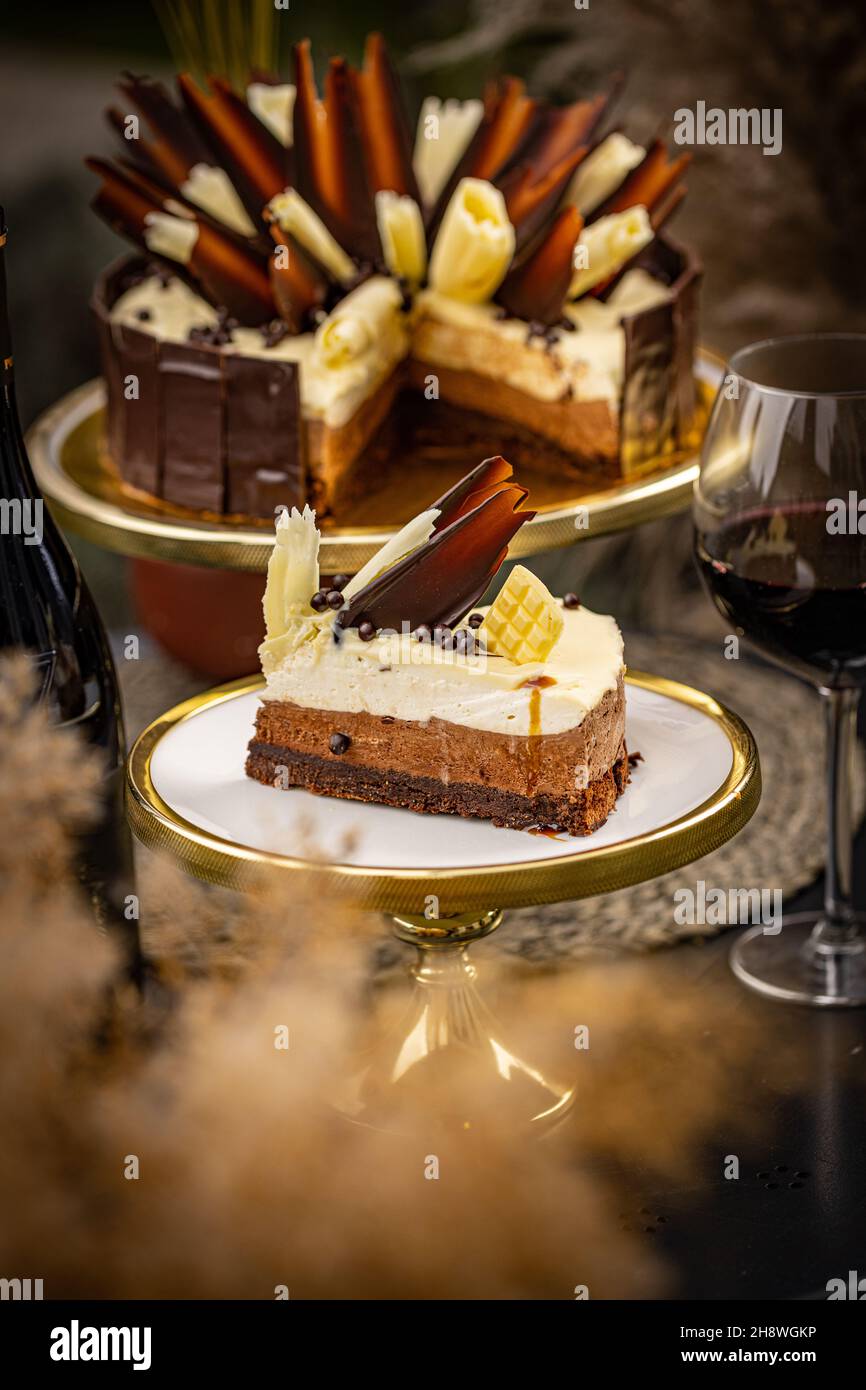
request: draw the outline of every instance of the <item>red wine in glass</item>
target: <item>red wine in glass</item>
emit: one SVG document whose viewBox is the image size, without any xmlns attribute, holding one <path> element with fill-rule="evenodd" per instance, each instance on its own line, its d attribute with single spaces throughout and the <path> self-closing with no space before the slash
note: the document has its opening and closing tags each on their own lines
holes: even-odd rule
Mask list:
<svg viewBox="0 0 866 1390">
<path fill-rule="evenodd" d="M 696 556 L 706 585 L 720 611 L 762 651 L 787 668 L 818 685 L 837 688 L 866 686 L 866 519 L 863 514 L 864 534 L 828 533 L 827 524 L 838 514 L 820 500 L 750 510 L 725 522 L 720 529 L 697 539 Z"/>
<path fill-rule="evenodd" d="M 783 918 L 781 932 L 754 925 L 739 937 L 730 955 L 733 970 L 749 987 L 778 1000 L 832 1006 L 866 1005 L 866 920 L 854 910 L 851 898 L 852 843 L 849 781 L 859 696 L 866 683 L 866 334 L 818 334 L 769 340 L 740 351 L 730 360 L 708 424 L 694 502 L 695 556 L 705 584 L 716 605 L 734 629 L 771 660 L 816 686 L 823 702 L 826 727 L 828 848 L 823 912 Z M 818 801 L 819 786 L 803 786 L 803 796 Z"/>
</svg>

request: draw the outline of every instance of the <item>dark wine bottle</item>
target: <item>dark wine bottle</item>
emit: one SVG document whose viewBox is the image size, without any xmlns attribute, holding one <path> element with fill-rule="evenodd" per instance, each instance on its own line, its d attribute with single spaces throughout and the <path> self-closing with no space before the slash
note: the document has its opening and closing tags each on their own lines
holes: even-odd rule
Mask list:
<svg viewBox="0 0 866 1390">
<path fill-rule="evenodd" d="M 0 208 L 0 532 L 0 649 L 22 648 L 31 656 L 37 671 L 37 696 L 59 726 L 75 731 L 99 752 L 105 767 L 104 793 L 98 819 L 76 844 L 76 869 L 100 928 L 112 934 L 122 949 L 124 966 L 135 979 L 140 977 L 141 964 L 132 848 L 123 803 L 125 743 L 117 676 L 101 619 L 77 563 L 43 501 L 30 466 L 19 421 L 13 377 L 13 357 L 6 296 L 5 253 L 6 233 L 5 218 Z"/>
</svg>

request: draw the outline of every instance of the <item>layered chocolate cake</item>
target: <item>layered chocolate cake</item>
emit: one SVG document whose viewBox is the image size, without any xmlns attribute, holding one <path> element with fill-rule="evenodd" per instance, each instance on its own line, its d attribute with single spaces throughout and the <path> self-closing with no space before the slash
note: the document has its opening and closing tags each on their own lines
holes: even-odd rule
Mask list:
<svg viewBox="0 0 866 1390">
<path fill-rule="evenodd" d="M 266 686 L 247 757 L 247 775 L 268 785 L 409 809 L 491 819 L 498 825 L 589 834 L 605 822 L 628 779 L 622 639 L 614 619 L 584 609 L 573 596 L 557 601 L 527 568 L 516 566 L 489 607 L 476 606 L 505 557 L 509 540 L 532 513 L 521 506 L 527 496 L 502 458 L 491 458 L 413 520 L 343 588 L 319 589 L 316 517 L 309 508 L 280 514 L 264 600 L 267 636 L 260 650 Z"/>
<path fill-rule="evenodd" d="M 399 86 L 380 35 L 373 34 L 360 69 L 332 58 L 320 96 L 307 41 L 295 48 L 293 82 L 255 72 L 253 81 L 180 74 L 176 96 L 159 82 L 128 75 L 120 85 L 125 105 L 108 112 L 124 156 L 87 161 L 102 183 L 94 207 L 141 252 L 107 270 L 94 296 L 108 392 L 108 452 L 125 485 L 179 508 L 269 518 L 280 503 L 332 512 L 371 483 L 364 456 L 399 417 L 396 450 L 409 451 L 414 432 L 431 448 L 456 434 L 495 442 L 524 466 L 567 478 L 578 469 L 627 474 L 693 441 L 697 422 L 693 375 L 699 270 L 694 258 L 659 234 L 683 195 L 684 156 L 672 161 L 658 138 L 643 148 L 618 131 L 604 134 L 616 88 L 560 108 L 533 99 L 515 77 L 493 82 L 480 99 L 423 102 L 413 142 Z"/>
</svg>

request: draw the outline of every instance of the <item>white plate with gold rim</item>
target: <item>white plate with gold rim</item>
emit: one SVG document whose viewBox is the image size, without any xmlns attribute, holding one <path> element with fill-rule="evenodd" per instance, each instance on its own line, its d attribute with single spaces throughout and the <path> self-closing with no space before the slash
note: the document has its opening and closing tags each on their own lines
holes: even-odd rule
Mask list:
<svg viewBox="0 0 866 1390">
<path fill-rule="evenodd" d="M 442 914 L 591 896 L 662 874 L 718 848 L 749 820 L 760 799 L 760 769 L 753 737 L 739 718 L 707 695 L 675 682 L 634 672 L 627 676 L 627 744 L 642 757 L 607 823 L 590 836 L 548 835 L 497 828 L 492 823 L 453 816 L 434 816 L 266 787 L 244 776 L 244 761 L 262 685 L 261 678 L 248 678 L 183 702 L 149 726 L 137 739 L 129 759 L 127 801 L 132 827 L 145 845 L 164 850 L 200 879 L 232 886 L 251 886 L 266 876 L 307 871 L 320 876 L 327 887 L 360 906 L 394 912 L 423 913 L 426 895 L 436 893 Z"/>
</svg>

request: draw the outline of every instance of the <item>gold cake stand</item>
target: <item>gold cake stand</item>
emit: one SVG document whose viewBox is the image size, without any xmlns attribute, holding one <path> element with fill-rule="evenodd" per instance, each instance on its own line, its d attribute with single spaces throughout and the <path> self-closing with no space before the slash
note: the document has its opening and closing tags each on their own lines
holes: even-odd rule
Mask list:
<svg viewBox="0 0 866 1390">
<path fill-rule="evenodd" d="M 706 694 L 676 682 L 631 671 L 626 684 L 677 701 L 704 715 L 729 742 L 730 769 L 710 795 L 688 813 L 618 843 L 586 848 L 560 857 L 452 868 L 393 868 L 317 862 L 267 852 L 209 833 L 177 813 L 157 792 L 151 771 L 156 751 L 168 733 L 217 705 L 260 689 L 262 680 L 247 678 L 196 696 L 170 710 L 138 735 L 127 764 L 127 810 L 134 833 L 149 848 L 166 852 L 187 871 L 208 883 L 247 889 L 275 880 L 289 885 L 301 873 L 312 876 L 315 888 L 361 908 L 388 913 L 397 939 L 415 947 L 411 997 L 402 1022 L 377 1040 L 363 1060 L 344 1077 L 334 1100 L 341 1112 L 355 1122 L 402 1133 L 409 1114 L 416 1124 L 423 1096 L 430 1128 L 477 1129 L 492 1120 L 539 1133 L 558 1122 L 574 1102 L 574 1089 L 520 1058 L 503 1039 L 500 1026 L 477 993 L 475 969 L 466 948 L 500 927 L 504 908 L 583 898 L 620 889 L 673 870 L 718 849 L 747 823 L 758 806 L 761 790 L 759 759 L 753 736 L 738 716 Z M 418 912 L 432 894 L 438 910 L 434 919 Z"/>
<path fill-rule="evenodd" d="M 132 558 L 263 574 L 272 548 L 273 524 L 250 525 L 215 516 L 209 519 L 131 492 L 122 485 L 103 449 L 105 387 L 97 378 L 72 391 L 39 417 L 27 435 L 28 449 L 40 487 L 61 524 L 74 533 L 105 548 Z M 644 522 L 673 515 L 688 506 L 698 471 L 697 453 L 693 450 L 648 461 L 634 477 L 600 481 L 596 474 L 562 484 L 538 475 L 529 478 L 531 501 L 538 514 L 520 529 L 510 546 L 510 558 L 519 558 L 618 532 Z M 443 464 L 414 461 L 402 480 L 395 473 L 339 525 L 324 524 L 319 563 L 324 574 L 356 572 L 417 509 L 419 498 L 435 496 L 466 470 L 465 458 L 454 465 L 454 479 L 443 480 Z M 695 362 L 701 420 L 707 414 L 721 376 L 722 360 L 703 348 Z"/>
</svg>

